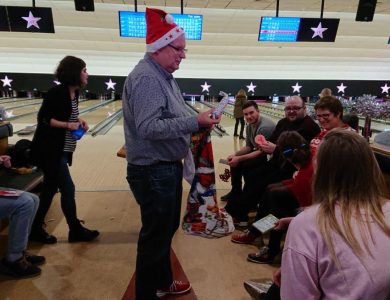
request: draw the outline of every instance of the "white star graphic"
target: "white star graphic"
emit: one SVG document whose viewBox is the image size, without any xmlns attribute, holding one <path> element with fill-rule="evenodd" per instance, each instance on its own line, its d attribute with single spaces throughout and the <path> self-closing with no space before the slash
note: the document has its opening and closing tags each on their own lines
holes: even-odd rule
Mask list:
<svg viewBox="0 0 390 300">
<path fill-rule="evenodd" d="M 13 110 L 9 111 L 6 111 L 5 115 L 6 113 L 6 117 L 7 119 L 14 116 L 13 111 Z"/>
<path fill-rule="evenodd" d="M 53 81 L 56 85 L 60 85 L 61 83 L 59 81 L 55 80 Z"/>
<path fill-rule="evenodd" d="M 317 36 L 320 36 L 318 37 L 323 38 L 323 32 L 327 30 L 329 28 L 323 28 L 321 22 L 320 22 L 318 26 L 316 28 L 314 27 L 310 29 L 313 30 L 314 33 L 312 37 L 313 38 Z"/>
<path fill-rule="evenodd" d="M 108 82 L 105 82 L 105 83 L 107 86 L 107 90 L 111 89 L 115 90 L 115 87 L 116 83 L 111 80 L 111 77 Z"/>
<path fill-rule="evenodd" d="M 27 21 L 27 28 L 31 28 L 29 27 L 34 26 L 39 29 L 40 29 L 40 28 L 37 22 L 42 19 L 38 17 L 34 17 L 31 11 L 29 11 L 29 16 L 27 17 L 23 17 L 21 18 Z"/>
<path fill-rule="evenodd" d="M 250 85 L 246 86 L 248 89 L 248 93 L 251 92 L 255 93 L 253 92 L 255 92 L 255 88 L 258 86 L 254 85 L 253 84 L 251 81 Z"/>
<path fill-rule="evenodd" d="M 346 90 L 347 86 L 344 86 L 342 82 L 338 87 L 337 85 L 338 93 L 343 92 L 341 93 L 345 93 L 345 88 Z"/>
<path fill-rule="evenodd" d="M 389 92 L 390 86 L 387 86 L 387 82 L 384 86 L 381 86 L 382 92 L 383 93 L 384 93 L 388 94 Z"/>
<path fill-rule="evenodd" d="M 205 82 L 203 85 L 199 85 L 202 87 L 202 92 L 206 91 L 209 92 L 209 87 L 210 89 L 211 85 L 208 85 L 206 81 Z"/>
<path fill-rule="evenodd" d="M 6 75 L 4 79 L 1 79 L 1 80 L 3 83 L 3 87 L 7 86 L 11 87 L 11 83 L 13 80 L 8 78 Z"/>
<path fill-rule="evenodd" d="M 298 81 L 295 86 L 291 86 L 293 89 L 293 93 L 296 92 L 300 93 L 300 90 L 302 86 L 299 86 L 299 85 Z"/>
</svg>

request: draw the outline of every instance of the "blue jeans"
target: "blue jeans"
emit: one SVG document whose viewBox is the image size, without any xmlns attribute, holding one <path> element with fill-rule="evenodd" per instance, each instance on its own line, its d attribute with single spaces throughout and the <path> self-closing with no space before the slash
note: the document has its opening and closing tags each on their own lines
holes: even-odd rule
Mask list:
<svg viewBox="0 0 390 300">
<path fill-rule="evenodd" d="M 74 226 L 78 226 L 79 222 L 77 218 L 75 198 L 75 187 L 70 174 L 68 166 L 68 155 L 65 151 L 61 158 L 57 174 L 51 174 L 52 166 L 43 164 L 42 168 L 44 175 L 42 190 L 40 196 L 40 204 L 34 222 L 34 227 L 42 227 L 44 220 L 52 202 L 54 196 L 57 192 L 59 190 L 61 194 L 61 207 L 67 222 L 70 229 Z"/>
<path fill-rule="evenodd" d="M 148 166 L 141 166 L 130 164 L 127 167 L 127 180 L 136 200 L 140 207 L 141 215 L 142 227 L 139 234 L 136 265 L 136 300 L 143 300 L 157 299 L 155 290 L 169 286 L 173 282 L 171 267 L 170 256 L 171 242 L 174 235 L 180 224 L 183 167 L 181 162 L 172 162 L 170 163 L 162 162 Z"/>
<path fill-rule="evenodd" d="M 29 233 L 30 233 L 33 220 L 38 208 L 39 202 L 38 196 L 27 192 L 25 192 L 17 198 L 11 197 L 0 197 L 0 219 L 7 218 L 10 220 L 9 227 L 8 248 L 6 256 L 8 261 L 15 261 L 22 257 L 23 253 L 27 247 Z"/>
</svg>

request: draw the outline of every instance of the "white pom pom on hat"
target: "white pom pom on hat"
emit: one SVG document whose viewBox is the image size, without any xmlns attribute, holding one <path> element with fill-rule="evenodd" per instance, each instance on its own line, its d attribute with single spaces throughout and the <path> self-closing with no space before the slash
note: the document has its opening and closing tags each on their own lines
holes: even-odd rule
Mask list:
<svg viewBox="0 0 390 300">
<path fill-rule="evenodd" d="M 153 53 L 166 46 L 172 42 L 180 36 L 184 34 L 184 30 L 175 23 L 172 15 L 168 14 L 162 10 L 151 8 L 146 8 L 146 15 L 145 13 L 147 30 L 146 35 L 146 44 L 147 52 Z"/>
<path fill-rule="evenodd" d="M 169 24 L 174 24 L 174 19 L 172 15 L 170 14 L 166 14 L 165 19 L 165 21 Z"/>
</svg>

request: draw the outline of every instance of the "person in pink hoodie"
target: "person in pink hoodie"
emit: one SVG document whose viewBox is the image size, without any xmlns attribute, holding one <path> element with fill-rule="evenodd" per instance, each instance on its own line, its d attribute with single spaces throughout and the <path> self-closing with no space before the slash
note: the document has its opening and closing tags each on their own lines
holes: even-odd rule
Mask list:
<svg viewBox="0 0 390 300">
<path fill-rule="evenodd" d="M 390 299 L 390 269 L 387 264 L 390 257 L 390 201 L 384 198 L 384 179 L 367 141 L 355 132 L 339 129 L 334 129 L 325 136 L 319 148 L 317 156 L 317 166 L 313 184 L 313 200 L 315 204 L 294 218 L 289 227 L 282 258 L 281 299 L 351 299 Z"/>
</svg>

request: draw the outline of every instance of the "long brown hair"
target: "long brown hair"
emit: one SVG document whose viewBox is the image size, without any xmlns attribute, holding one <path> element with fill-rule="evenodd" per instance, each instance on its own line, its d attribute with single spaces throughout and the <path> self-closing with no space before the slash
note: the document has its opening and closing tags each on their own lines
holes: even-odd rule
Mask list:
<svg viewBox="0 0 390 300">
<path fill-rule="evenodd" d="M 390 226 L 386 223 L 382 209 L 382 205 L 387 201 L 384 197 L 384 179 L 371 149 L 365 139 L 354 132 L 341 129 L 334 129 L 325 136 L 317 155 L 317 168 L 313 183 L 314 193 L 314 201 L 320 204 L 317 220 L 320 231 L 324 238 L 333 261 L 340 267 L 340 262 L 336 256 L 332 238 L 332 232 L 336 232 L 362 261 L 365 252 L 371 255 L 368 242 L 373 240 L 370 222 L 366 222 L 369 216 L 390 238 Z M 352 217 L 356 218 L 363 246 L 360 244 L 352 228 Z M 341 224 L 336 218 L 336 205 L 341 210 Z"/>
<path fill-rule="evenodd" d="M 246 94 L 245 90 L 241 89 L 237 92 L 236 97 L 238 97 L 245 98 L 243 97 L 247 98 L 247 94 Z"/>
</svg>

